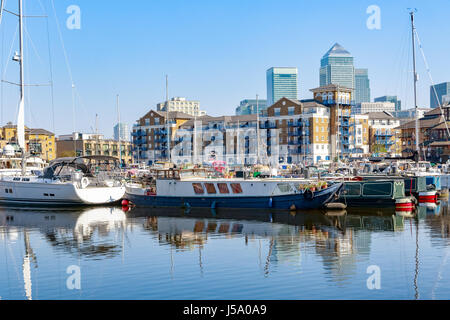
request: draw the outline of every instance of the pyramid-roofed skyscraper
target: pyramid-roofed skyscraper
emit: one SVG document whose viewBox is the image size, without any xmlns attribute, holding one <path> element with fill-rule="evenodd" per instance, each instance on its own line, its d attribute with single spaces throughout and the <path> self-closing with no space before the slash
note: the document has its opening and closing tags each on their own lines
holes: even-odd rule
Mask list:
<svg viewBox="0 0 450 320">
<path fill-rule="evenodd" d="M 355 89 L 354 64 L 354 59 L 352 55 L 343 47 L 340 44 L 336 43 L 325 53 L 321 60 L 320 75 L 320 86 L 325 86 L 331 84 L 337 84 L 348 88 Z"/>
</svg>

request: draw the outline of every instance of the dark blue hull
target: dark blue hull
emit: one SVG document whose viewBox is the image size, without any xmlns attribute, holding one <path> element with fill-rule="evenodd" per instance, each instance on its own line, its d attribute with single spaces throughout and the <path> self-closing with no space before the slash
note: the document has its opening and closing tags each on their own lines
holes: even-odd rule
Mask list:
<svg viewBox="0 0 450 320">
<path fill-rule="evenodd" d="M 302 194 L 285 195 L 268 197 L 269 196 L 255 197 L 200 197 L 154 196 L 138 195 L 126 193 L 125 198 L 137 206 L 156 207 L 182 207 L 205 208 L 241 208 L 273 209 L 288 210 L 293 208 L 298 209 L 319 209 L 324 207 L 324 205 L 334 200 L 336 195 L 342 190 L 342 183 L 338 183 L 327 188 L 327 189 L 315 192 L 313 198 L 306 197 Z"/>
</svg>

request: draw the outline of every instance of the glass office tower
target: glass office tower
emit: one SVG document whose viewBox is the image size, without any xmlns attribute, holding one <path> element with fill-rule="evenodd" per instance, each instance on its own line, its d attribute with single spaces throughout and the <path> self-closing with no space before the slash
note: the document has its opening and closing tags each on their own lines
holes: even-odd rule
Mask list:
<svg viewBox="0 0 450 320">
<path fill-rule="evenodd" d="M 391 102 L 395 104 L 395 111 L 397 112 L 401 111 L 401 100 L 398 100 L 397 96 L 381 96 L 383 97 L 378 97 L 374 99 L 374 102 Z"/>
<path fill-rule="evenodd" d="M 363 102 L 370 102 L 370 82 L 368 76 L 368 69 L 355 69 L 355 91 L 354 100 L 357 105 Z"/>
<path fill-rule="evenodd" d="M 297 84 L 298 72 L 297 68 L 289 67 L 273 67 L 268 69 L 266 73 L 267 79 L 267 106 L 271 106 L 280 99 L 284 97 L 291 99 L 298 99 L 298 88 Z"/>
<path fill-rule="evenodd" d="M 443 96 L 450 95 L 450 82 L 445 82 L 438 84 L 434 85 L 435 90 L 436 89 L 436 94 L 433 89 L 433 86 L 430 86 L 430 108 L 435 108 L 442 104 L 443 102 Z M 439 99 L 436 99 L 436 95 L 437 93 L 437 98 Z"/>
<path fill-rule="evenodd" d="M 320 77 L 320 86 L 325 86 L 331 84 L 335 84 L 347 87 L 348 88 L 355 89 L 355 78 L 354 59 L 352 55 L 345 49 L 337 43 L 332 46 L 332 47 L 323 57 L 321 60 Z M 353 94 L 354 97 L 354 91 Z"/>
</svg>

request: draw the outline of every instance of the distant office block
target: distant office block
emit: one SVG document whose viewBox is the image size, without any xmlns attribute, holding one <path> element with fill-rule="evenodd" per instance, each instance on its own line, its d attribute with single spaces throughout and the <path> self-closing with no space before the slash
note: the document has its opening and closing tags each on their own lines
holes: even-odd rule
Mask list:
<svg viewBox="0 0 450 320">
<path fill-rule="evenodd" d="M 272 105 L 283 97 L 291 99 L 297 99 L 298 95 L 298 72 L 297 68 L 291 67 L 273 67 L 268 69 L 266 73 L 267 83 L 267 107 Z"/>
</svg>

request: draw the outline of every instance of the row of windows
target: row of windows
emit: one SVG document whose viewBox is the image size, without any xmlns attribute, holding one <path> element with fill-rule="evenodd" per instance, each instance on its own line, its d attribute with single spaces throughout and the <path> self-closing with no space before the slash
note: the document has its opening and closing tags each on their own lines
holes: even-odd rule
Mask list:
<svg viewBox="0 0 450 320">
<path fill-rule="evenodd" d="M 196 194 L 204 194 L 205 192 L 205 188 L 208 194 L 216 194 L 217 192 L 216 188 L 214 183 L 192 183 L 193 189 Z M 223 194 L 229 194 L 230 192 L 227 183 L 217 183 L 217 187 L 220 193 Z M 241 194 L 243 191 L 241 185 L 238 183 L 230 183 L 231 191 L 232 189 L 233 194 Z"/>
</svg>

